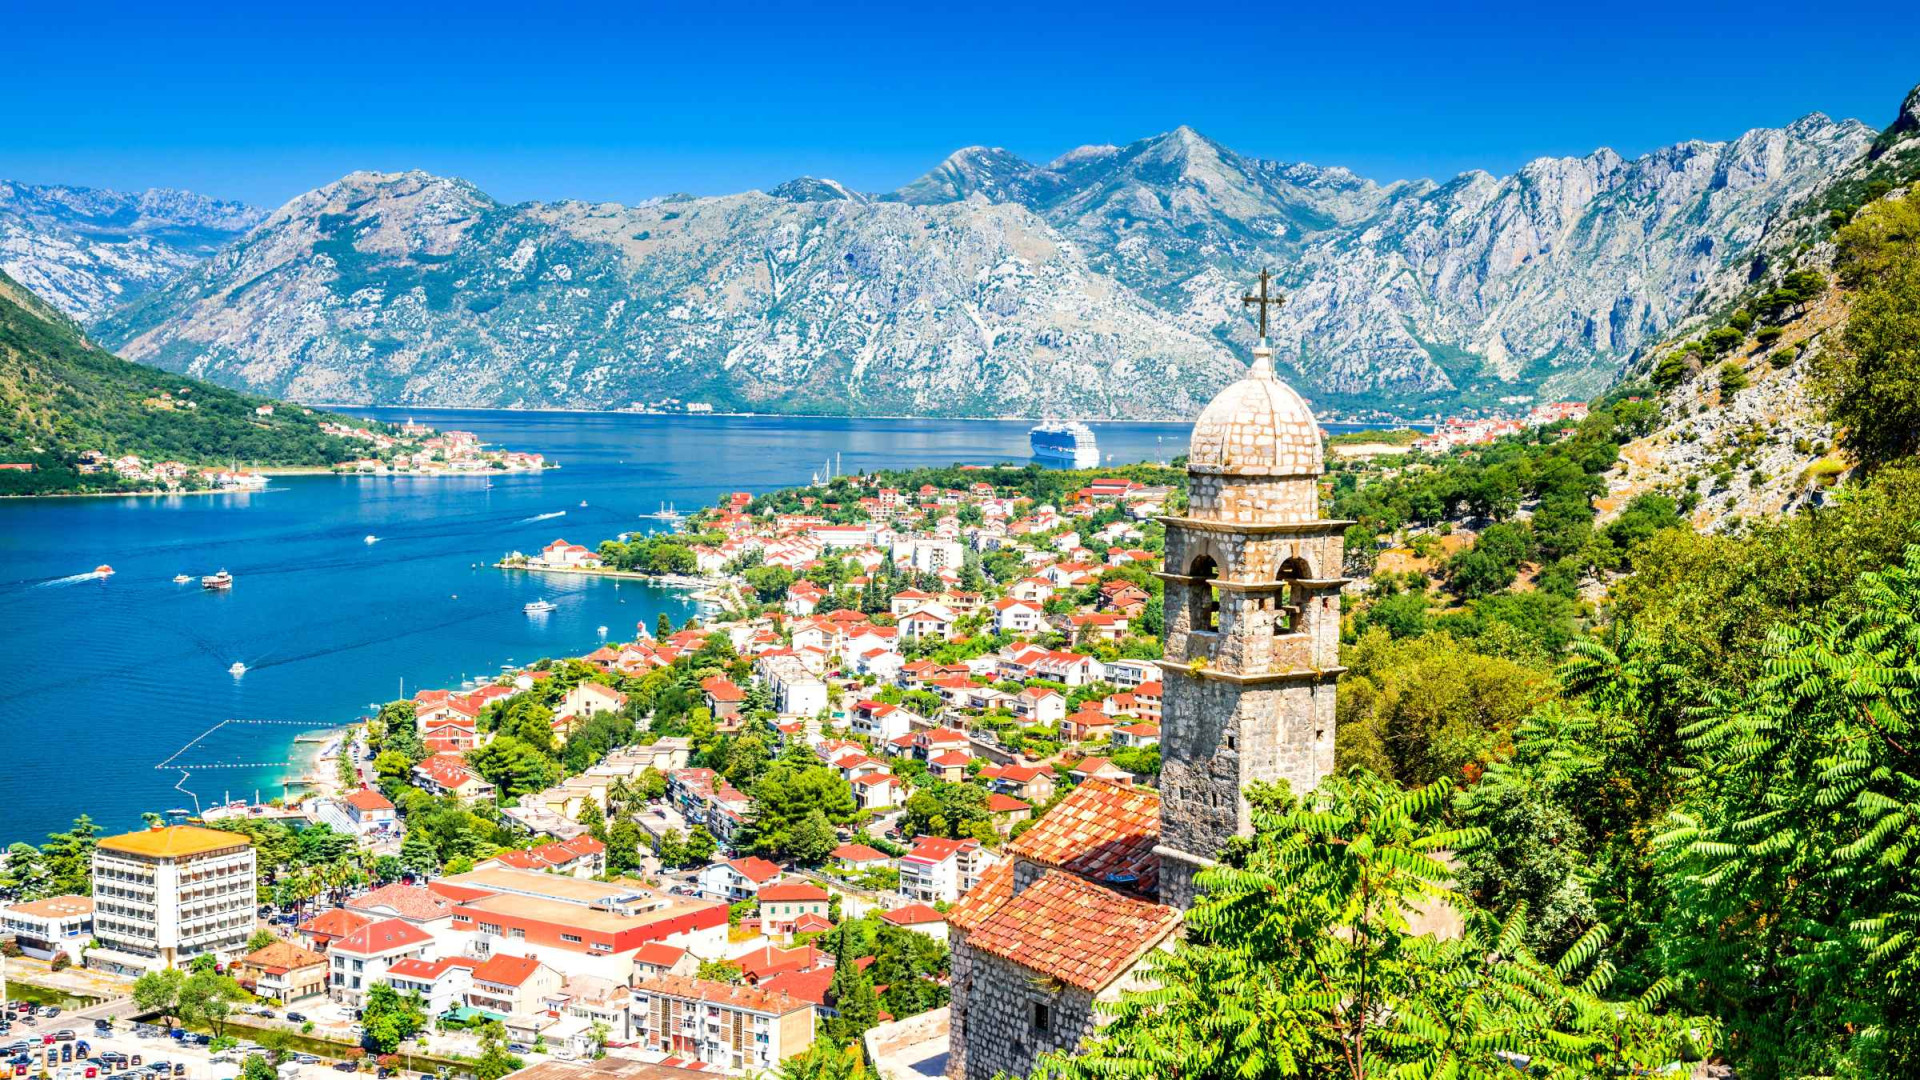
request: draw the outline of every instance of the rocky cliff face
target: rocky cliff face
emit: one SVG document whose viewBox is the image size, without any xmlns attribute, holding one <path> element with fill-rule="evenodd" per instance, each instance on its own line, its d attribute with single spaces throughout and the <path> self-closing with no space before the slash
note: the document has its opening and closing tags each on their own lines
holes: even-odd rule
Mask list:
<svg viewBox="0 0 1920 1080">
<path fill-rule="evenodd" d="M 1471 172 L 1446 183 L 1376 184 L 1343 170 L 1249 159 L 1186 128 L 1121 147 L 1087 146 L 1039 166 L 999 149 L 966 148 L 900 191 L 874 196 L 814 177 L 731 197 L 661 199 L 635 206 L 570 203 L 502 206 L 465 183 L 421 174 L 356 174 L 295 200 L 218 255 L 94 327 L 126 356 L 270 393 L 321 401 L 620 407 L 672 397 L 759 410 L 986 415 L 1186 416 L 1238 371 L 1253 328 L 1237 299 L 1255 269 L 1271 266 L 1289 295 L 1271 334 L 1293 377 L 1320 409 L 1419 411 L 1538 393 L 1562 398 L 1595 390 L 1683 315 L 1711 276 L 1742 260 L 1771 218 L 1871 147 L 1871 129 L 1818 116 L 1723 143 L 1686 142 L 1630 161 L 1610 152 L 1533 162 L 1509 178 Z"/>
<path fill-rule="evenodd" d="M 38 186 L 0 180 L 0 269 L 70 316 L 89 319 L 140 295 L 199 262 L 266 216 L 266 211 L 181 191 L 154 188 L 141 193 L 58 186 Z"/>
</svg>

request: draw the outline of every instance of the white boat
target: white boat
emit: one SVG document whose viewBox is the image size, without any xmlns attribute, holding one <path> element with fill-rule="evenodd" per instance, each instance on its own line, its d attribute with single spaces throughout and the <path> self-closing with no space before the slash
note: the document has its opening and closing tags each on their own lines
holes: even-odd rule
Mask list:
<svg viewBox="0 0 1920 1080">
<path fill-rule="evenodd" d="M 239 661 L 235 661 L 229 668 L 229 673 L 236 677 L 243 675 L 248 670 L 245 664 Z"/>
<path fill-rule="evenodd" d="M 580 508 L 584 508 L 588 507 L 588 502 L 583 499 L 579 504 Z"/>
<path fill-rule="evenodd" d="M 1046 421 L 1030 429 L 1030 442 L 1033 458 L 1042 461 L 1061 464 L 1076 469 L 1097 467 L 1101 459 L 1092 431 L 1086 424 L 1075 421 L 1069 422 Z"/>
<path fill-rule="evenodd" d="M 530 614 L 550 612 L 557 609 L 557 604 L 541 599 L 523 605 L 523 610 Z"/>
<path fill-rule="evenodd" d="M 192 576 L 188 574 L 183 573 L 174 575 L 173 582 L 177 584 L 189 583 L 193 580 Z"/>
<path fill-rule="evenodd" d="M 215 574 L 202 577 L 201 582 L 203 588 L 210 590 L 226 590 L 231 588 L 233 580 L 232 575 L 224 569 Z"/>
<path fill-rule="evenodd" d="M 599 636 L 604 637 L 608 632 L 608 626 L 602 625 L 596 628 Z"/>
<path fill-rule="evenodd" d="M 371 545 L 375 543 L 380 539 L 375 535 L 369 534 L 364 537 L 364 544 Z"/>
</svg>

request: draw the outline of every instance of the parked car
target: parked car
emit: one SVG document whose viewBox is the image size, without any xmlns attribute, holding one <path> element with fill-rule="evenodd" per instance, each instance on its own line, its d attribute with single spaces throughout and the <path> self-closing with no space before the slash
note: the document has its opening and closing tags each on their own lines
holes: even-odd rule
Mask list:
<svg viewBox="0 0 1920 1080">
<path fill-rule="evenodd" d="M 111 1021 L 104 1019 L 95 1019 L 94 1026 L 97 1031 L 104 1033 L 110 1033 L 113 1029 L 113 1025 Z"/>
<path fill-rule="evenodd" d="M 351 1073 L 356 1071 L 356 1067 L 353 1063 L 345 1061 L 341 1061 L 335 1063 L 332 1067 L 334 1070 L 346 1073 Z"/>
<path fill-rule="evenodd" d="M 60 1029 L 53 1034 L 56 1041 L 65 1042 L 70 1042 L 76 1039 L 77 1035 L 75 1031 L 71 1029 Z"/>
<path fill-rule="evenodd" d="M 299 1012 L 289 1011 L 284 1018 L 290 1022 L 301 1023 L 306 1021 L 307 1017 Z"/>
<path fill-rule="evenodd" d="M 47 1018 L 54 1018 L 59 1016 L 62 1010 L 57 1006 L 47 1006 L 40 1009 L 40 1016 Z"/>
<path fill-rule="evenodd" d="M 210 1045 L 213 1036 L 203 1033 L 197 1033 L 190 1036 L 190 1041 L 195 1045 L 205 1046 Z"/>
</svg>

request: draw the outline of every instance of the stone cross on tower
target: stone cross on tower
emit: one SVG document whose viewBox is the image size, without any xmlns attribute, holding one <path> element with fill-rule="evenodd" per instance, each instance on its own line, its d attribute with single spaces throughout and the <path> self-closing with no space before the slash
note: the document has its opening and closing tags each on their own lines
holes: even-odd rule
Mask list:
<svg viewBox="0 0 1920 1080">
<path fill-rule="evenodd" d="M 1276 292 L 1270 299 L 1268 289 L 1271 274 L 1264 267 L 1259 274 L 1259 290 L 1257 294 L 1249 293 L 1242 296 L 1241 301 L 1244 305 L 1258 305 L 1259 331 L 1259 339 L 1264 343 L 1267 337 L 1268 307 L 1280 307 L 1285 301 L 1284 297 Z"/>
</svg>

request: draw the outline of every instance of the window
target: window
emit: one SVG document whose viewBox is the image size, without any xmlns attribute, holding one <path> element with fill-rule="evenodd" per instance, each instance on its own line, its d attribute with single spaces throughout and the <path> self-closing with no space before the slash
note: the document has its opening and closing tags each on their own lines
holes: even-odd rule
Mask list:
<svg viewBox="0 0 1920 1080">
<path fill-rule="evenodd" d="M 1050 1008 L 1046 1003 L 1034 1002 L 1032 1006 L 1032 1027 L 1034 1032 L 1038 1034 L 1046 1034 L 1051 1032 L 1051 1022 Z"/>
<path fill-rule="evenodd" d="M 563 941 L 575 943 L 581 943 L 583 939 L 578 935 L 564 933 L 560 935 Z"/>
</svg>

